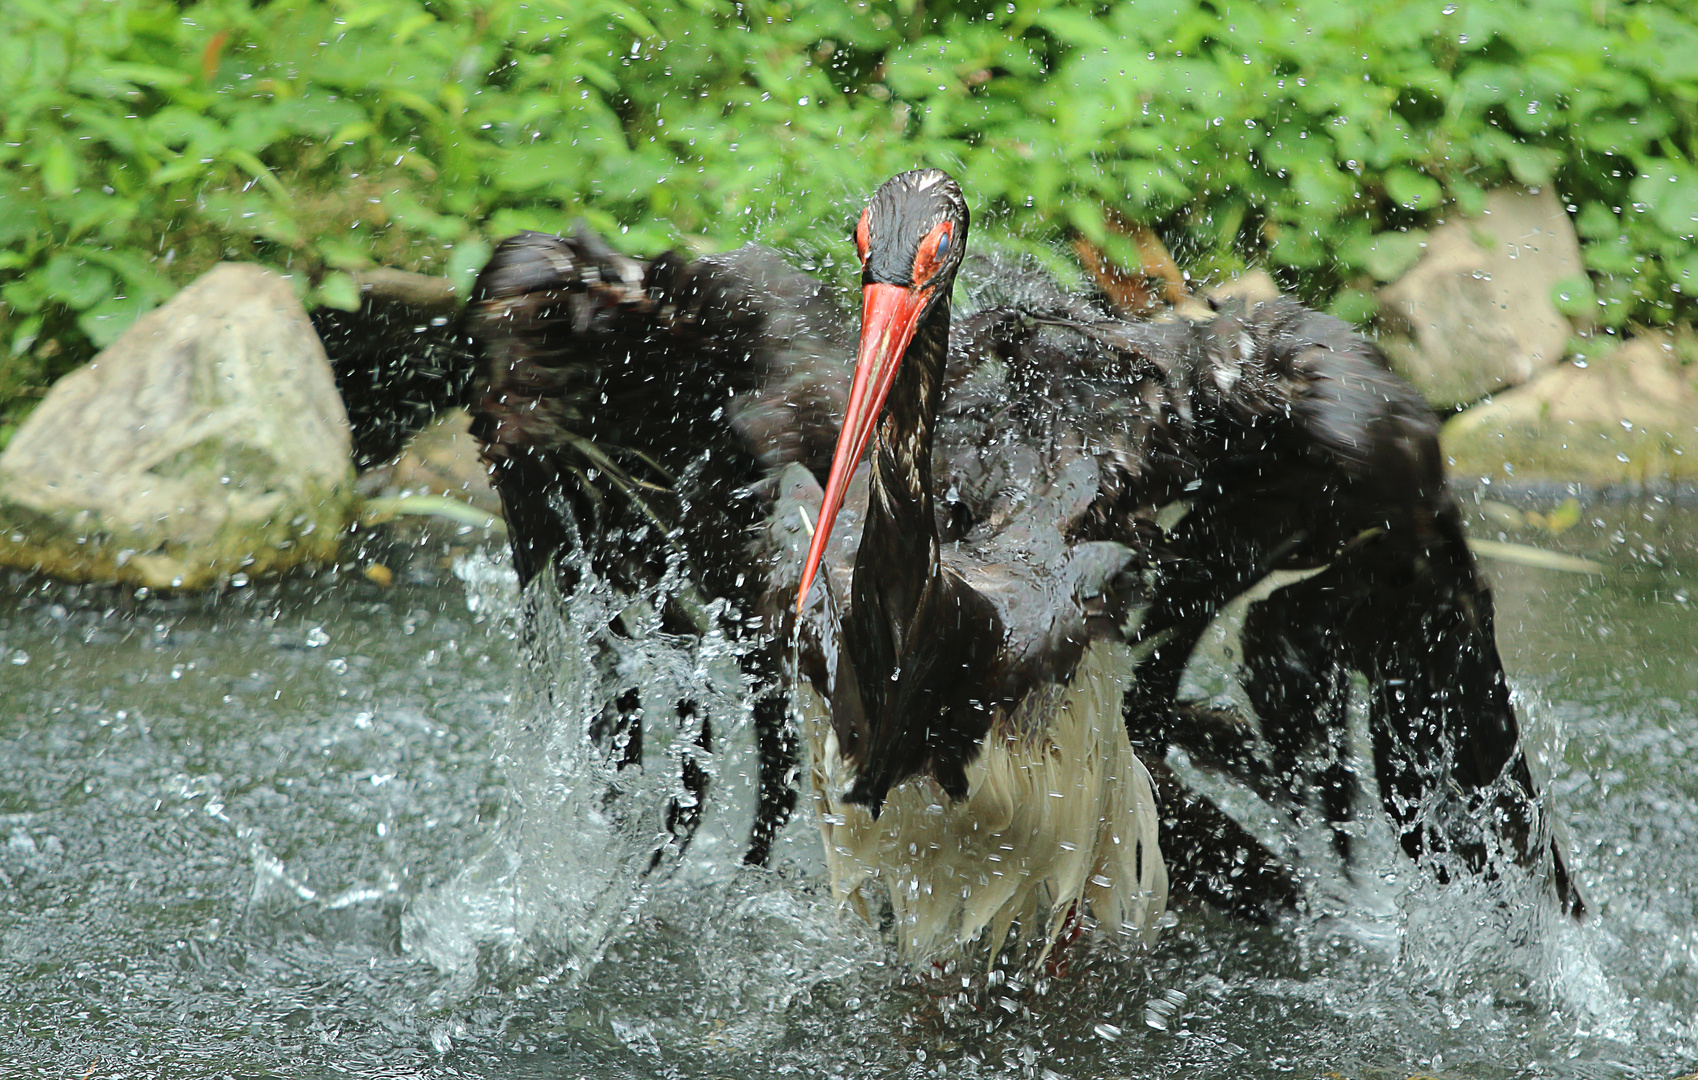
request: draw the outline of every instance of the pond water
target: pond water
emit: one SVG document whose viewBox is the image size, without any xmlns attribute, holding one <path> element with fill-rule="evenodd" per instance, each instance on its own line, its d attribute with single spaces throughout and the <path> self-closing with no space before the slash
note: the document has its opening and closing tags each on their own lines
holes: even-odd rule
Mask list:
<svg viewBox="0 0 1698 1080">
<path fill-rule="evenodd" d="M 716 799 L 698 842 L 675 874 L 639 883 L 618 837 L 640 834 L 663 770 L 609 799 L 591 796 L 597 769 L 562 719 L 575 703 L 528 678 L 499 550 L 439 536 L 406 548 L 378 545 L 336 571 L 200 597 L 157 598 L 15 576 L 0 581 L 0 1076 L 174 1077 L 1339 1076 L 1677 1076 L 1698 1064 L 1698 649 L 1698 509 L 1653 499 L 1592 503 L 1561 537 L 1529 527 L 1503 536 L 1600 560 L 1607 574 L 1588 578 L 1492 562 L 1504 656 L 1593 917 L 1576 928 L 1547 913 L 1526 881 L 1440 888 L 1399 860 L 1380 817 L 1365 807 L 1361 865 L 1346 878 L 1325 854 L 1327 844 L 1252 797 L 1202 777 L 1234 812 L 1301 860 L 1310 910 L 1267 930 L 1184 909 L 1144 958 L 1082 957 L 1064 977 L 999 983 L 903 971 L 873 930 L 832 909 L 809 821 L 789 828 L 770 873 L 735 867 L 748 799 L 748 732 L 733 719 L 718 736 Z M 1208 691 L 1230 675 L 1229 635 L 1192 675 Z M 403 567 L 388 587 L 362 575 L 371 559 Z M 1476 517 L 1477 534 L 1499 537 L 1501 512 Z"/>
</svg>

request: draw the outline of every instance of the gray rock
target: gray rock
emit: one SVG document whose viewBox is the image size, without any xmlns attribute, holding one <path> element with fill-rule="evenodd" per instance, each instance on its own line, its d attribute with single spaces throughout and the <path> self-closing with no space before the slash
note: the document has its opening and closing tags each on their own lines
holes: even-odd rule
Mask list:
<svg viewBox="0 0 1698 1080">
<path fill-rule="evenodd" d="M 158 588 L 200 588 L 240 572 L 255 575 L 334 557 L 353 499 L 348 421 L 321 344 L 287 280 L 257 265 L 223 264 L 209 271 L 166 304 L 144 316 L 89 364 L 59 381 L 0 456 L 0 564 L 39 570 L 71 580 L 110 580 Z"/>
<path fill-rule="evenodd" d="M 1208 321 L 1216 316 L 1219 309 L 1237 303 L 1248 309 L 1281 295 L 1278 284 L 1269 273 L 1261 269 L 1250 269 L 1239 277 L 1219 284 L 1208 291 L 1205 299 L 1190 295 L 1174 306 L 1172 315 L 1195 321 Z M 1165 316 L 1157 315 L 1158 321 Z"/>
<path fill-rule="evenodd" d="M 1439 406 L 1464 405 L 1502 388 L 1518 385 L 1562 359 L 1572 328 L 1553 302 L 1553 289 L 1564 280 L 1578 281 L 1584 273 L 1578 242 L 1567 212 L 1548 189 L 1538 194 L 1508 189 L 1488 193 L 1481 216 L 1450 222 L 1429 234 L 1425 254 L 1404 276 L 1379 292 L 1381 343 L 1397 371 Z"/>
<path fill-rule="evenodd" d="M 439 495 L 458 499 L 490 514 L 499 515 L 503 512 L 500 499 L 491 486 L 479 443 L 469 434 L 470 416 L 465 409 L 452 409 L 440 414 L 411 438 L 400 456 L 389 469 L 387 488 L 399 492 Z"/>
<path fill-rule="evenodd" d="M 1698 396 L 1680 365 L 1676 339 L 1653 332 L 1630 341 L 1609 355 L 1588 359 L 1586 368 L 1567 362 L 1543 372 L 1524 385 L 1505 392 L 1452 418 L 1442 430 L 1441 443 L 1454 475 L 1520 483 L 1579 482 L 1591 485 L 1636 487 L 1657 482 L 1698 480 Z"/>
<path fill-rule="evenodd" d="M 1258 268 L 1249 270 L 1239 277 L 1213 288 L 1208 294 L 1208 300 L 1220 306 L 1239 300 L 1247 307 L 1252 307 L 1264 301 L 1273 299 L 1282 294 L 1274 278 L 1266 271 Z"/>
</svg>

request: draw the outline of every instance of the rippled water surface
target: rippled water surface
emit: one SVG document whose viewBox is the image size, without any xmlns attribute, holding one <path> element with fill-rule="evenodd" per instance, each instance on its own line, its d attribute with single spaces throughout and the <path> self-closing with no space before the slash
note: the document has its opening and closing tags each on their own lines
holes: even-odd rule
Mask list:
<svg viewBox="0 0 1698 1080">
<path fill-rule="evenodd" d="M 367 581 L 360 568 L 195 598 L 150 598 L 13 577 L 0 582 L 0 1076 L 739 1076 L 1671 1076 L 1698 1064 L 1698 769 L 1698 633 L 1693 617 L 1698 511 L 1649 501 L 1594 504 L 1559 538 L 1529 526 L 1504 537 L 1594 557 L 1610 569 L 1595 579 L 1492 563 L 1504 655 L 1594 917 L 1576 929 L 1544 913 L 1527 883 L 1441 888 L 1410 871 L 1371 812 L 1355 877 L 1343 877 L 1316 838 L 1249 796 L 1203 778 L 1235 813 L 1303 861 L 1310 911 L 1268 931 L 1184 909 L 1147 958 L 1080 957 L 1064 978 L 992 985 L 937 971 L 920 979 L 893 963 L 877 933 L 830 907 L 809 822 L 791 826 L 770 873 L 736 869 L 751 760 L 728 657 L 710 652 L 669 668 L 652 654 L 622 658 L 646 685 L 717 687 L 716 798 L 697 846 L 672 876 L 638 882 L 629 845 L 667 792 L 666 769 L 624 779 L 615 795 L 565 718 L 580 707 L 572 648 L 557 649 L 550 679 L 528 679 L 500 563 L 432 540 L 388 588 Z M 1225 686 L 1232 657 L 1227 637 L 1193 677 L 1203 691 Z M 1478 519 L 1478 533 L 1497 537 L 1502 513 Z"/>
</svg>

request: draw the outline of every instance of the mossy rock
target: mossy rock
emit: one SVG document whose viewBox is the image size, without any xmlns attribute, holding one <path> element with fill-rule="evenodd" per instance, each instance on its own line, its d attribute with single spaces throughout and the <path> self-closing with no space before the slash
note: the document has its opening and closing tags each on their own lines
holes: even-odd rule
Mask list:
<svg viewBox="0 0 1698 1080">
<path fill-rule="evenodd" d="M 1575 482 L 1604 487 L 1640 487 L 1650 484 L 1698 481 L 1698 397 L 1680 363 L 1674 337 L 1654 332 L 1635 338 L 1613 352 L 1584 363 L 1566 362 L 1539 374 L 1533 380 L 1459 414 L 1445 425 L 1440 439 L 1454 475 L 1524 483 Z"/>
<path fill-rule="evenodd" d="M 1407 248 L 1424 251 L 1416 264 L 1379 294 L 1381 344 L 1395 370 L 1438 406 L 1456 406 L 1476 401 L 1486 394 L 1523 383 L 1561 360 L 1572 328 L 1554 302 L 1553 293 L 1563 281 L 1582 280 L 1585 269 L 1574 228 L 1554 193 L 1504 189 L 1487 194 L 1480 215 L 1449 222 Z M 1411 239 L 1402 233 L 1382 237 L 1382 250 L 1393 241 Z"/>
<path fill-rule="evenodd" d="M 224 264 L 208 272 L 165 305 L 143 317 L 89 364 L 62 379 L 0 454 L 0 563 L 72 580 L 121 582 L 154 588 L 197 589 L 241 573 L 256 576 L 335 557 L 353 503 L 349 426 L 322 347 L 288 280 L 256 265 Z"/>
</svg>

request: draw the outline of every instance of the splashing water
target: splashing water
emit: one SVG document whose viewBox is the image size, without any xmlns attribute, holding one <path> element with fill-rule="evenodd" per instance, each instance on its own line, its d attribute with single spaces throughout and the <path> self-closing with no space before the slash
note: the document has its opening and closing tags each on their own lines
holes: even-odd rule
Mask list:
<svg viewBox="0 0 1698 1080">
<path fill-rule="evenodd" d="M 522 624 L 527 660 L 499 736 L 498 758 L 508 778 L 508 799 L 486 845 L 450 883 L 420 899 L 404 925 L 406 946 L 450 976 L 449 988 L 466 991 L 477 980 L 536 965 L 548 954 L 549 979 L 575 983 L 594 968 L 611 939 L 640 915 L 659 883 L 674 872 L 665 817 L 668 801 L 692 806 L 696 797 L 679 782 L 687 755 L 718 789 L 722 761 L 748 757 L 747 706 L 735 648 L 715 632 L 693 641 L 661 632 L 658 598 L 677 581 L 662 581 L 649 596 L 621 597 L 594 576 L 585 560 L 581 585 L 563 598 L 545 573 L 521 600 L 510 572 L 497 573 L 486 559 L 458 563 L 456 573 L 471 586 L 471 604 Z M 590 733 L 625 692 L 639 693 L 645 717 L 641 766 L 619 767 L 620 746 L 598 743 Z M 669 703 L 692 702 L 694 715 L 663 724 Z M 718 754 L 697 745 L 710 724 Z M 722 844 L 701 838 L 719 857 Z"/>
<path fill-rule="evenodd" d="M 1502 641 L 1554 826 L 1564 828 L 1593 917 L 1574 927 L 1536 901 L 1543 884 L 1516 870 L 1444 886 L 1405 860 L 1366 785 L 1350 874 L 1331 857 L 1327 830 L 1176 760 L 1180 772 L 1301 867 L 1310 908 L 1270 931 L 1181 908 L 1146 957 L 1080 956 L 1064 978 L 903 969 L 879 932 L 831 903 L 812 821 L 796 821 L 777 842 L 773 871 L 740 867 L 754 793 L 748 697 L 732 642 L 667 639 L 651 612 L 597 586 L 520 601 L 500 553 L 459 557 L 455 581 L 376 586 L 353 575 L 239 590 L 220 598 L 125 601 L 110 592 L 8 577 L 0 611 L 0 1075 L 186 1076 L 278 1072 L 290 1075 L 1058 1076 L 1244 1074 L 1249 1075 L 1676 1076 L 1698 1058 L 1698 925 L 1688 884 L 1698 875 L 1698 786 L 1687 765 L 1698 750 L 1698 674 L 1664 658 L 1697 648 L 1684 585 L 1698 565 L 1690 510 L 1619 503 L 1562 538 L 1575 554 L 1612 562 L 1609 577 L 1579 584 L 1520 568 L 1493 567 Z M 713 777 L 706 813 L 692 848 L 646 874 L 687 753 Z M 611 699 L 639 686 L 647 724 L 644 768 L 622 770 L 587 731 Z M 1236 671 L 1227 619 L 1187 690 L 1231 700 Z M 687 696 L 713 726 L 710 755 L 672 705 Z M 1649 544 L 1656 561 L 1621 558 Z"/>
</svg>

